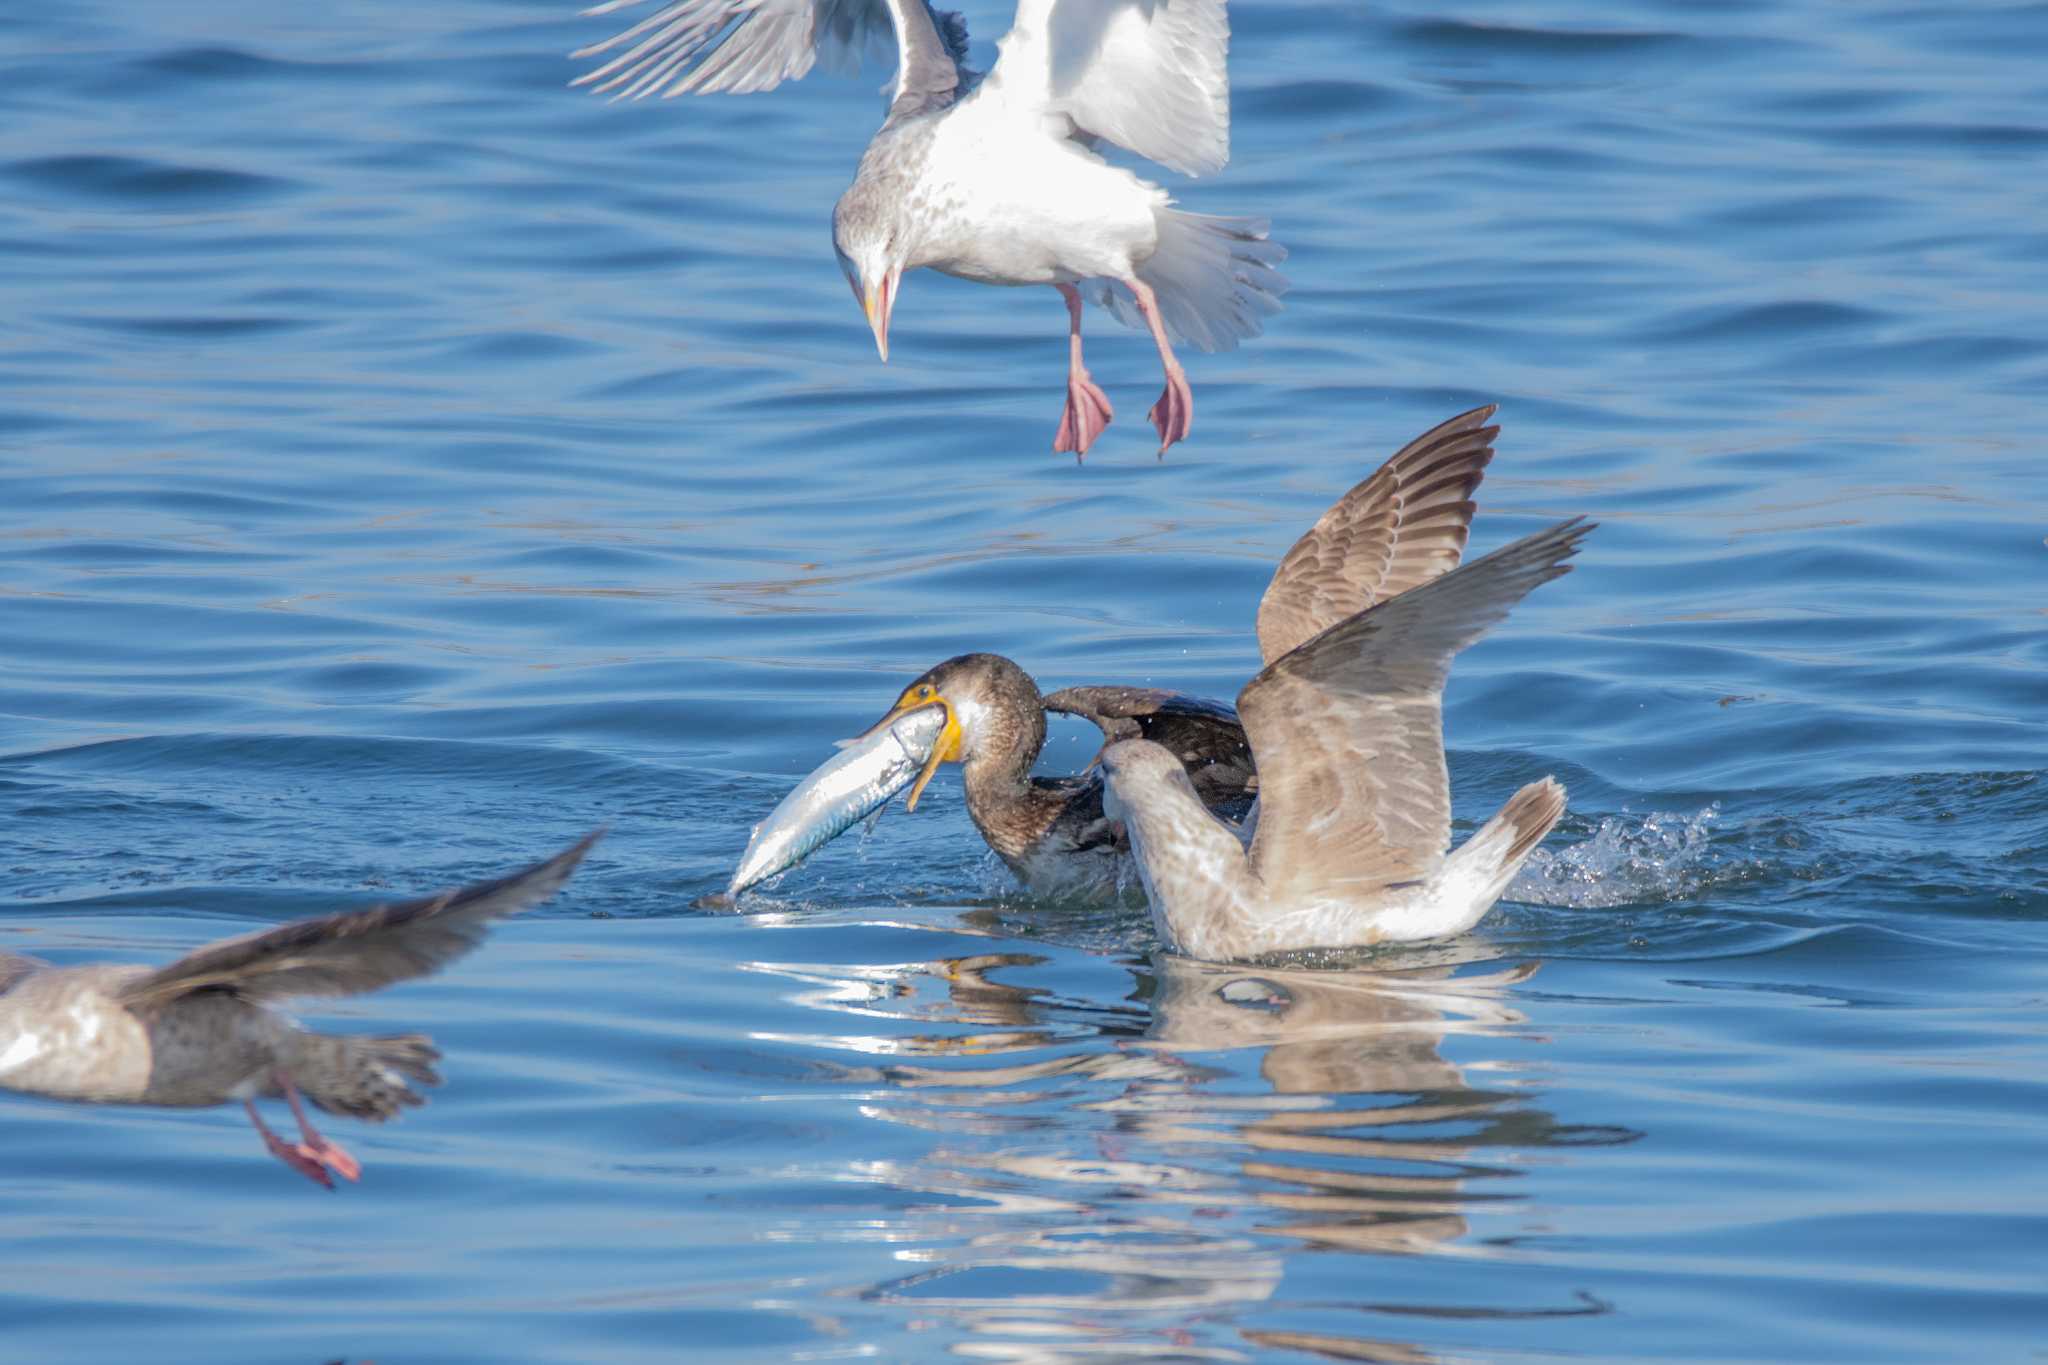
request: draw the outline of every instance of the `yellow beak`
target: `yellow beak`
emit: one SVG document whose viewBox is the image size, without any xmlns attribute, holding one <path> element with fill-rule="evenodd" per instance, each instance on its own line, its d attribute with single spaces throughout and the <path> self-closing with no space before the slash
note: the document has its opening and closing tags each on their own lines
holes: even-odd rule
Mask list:
<svg viewBox="0 0 2048 1365">
<path fill-rule="evenodd" d="M 955 709 L 942 697 L 920 700 L 905 696 L 867 732 L 887 725 L 900 715 L 936 703 L 944 708 L 945 720 L 941 731 L 931 748 L 906 800 L 906 810 L 914 812 L 923 791 L 942 763 L 961 761 L 962 734 Z"/>
<path fill-rule="evenodd" d="M 875 337 L 879 356 L 884 364 L 888 359 L 888 331 L 893 302 L 895 276 L 893 272 L 865 289 L 862 298 L 863 311 Z"/>
</svg>

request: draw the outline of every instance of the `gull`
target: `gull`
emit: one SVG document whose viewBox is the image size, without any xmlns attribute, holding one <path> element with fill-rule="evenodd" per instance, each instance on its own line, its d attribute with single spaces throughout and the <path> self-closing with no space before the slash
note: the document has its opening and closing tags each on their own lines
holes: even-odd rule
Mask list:
<svg viewBox="0 0 2048 1365">
<path fill-rule="evenodd" d="M 1251 842 L 1205 809 L 1173 752 L 1144 739 L 1121 740 L 1103 750 L 1104 814 L 1125 827 L 1156 926 L 1170 950 L 1212 961 L 1246 960 L 1281 952 L 1439 938 L 1462 932 L 1482 919 L 1565 809 L 1565 790 L 1550 777 L 1527 785 L 1455 852 L 1450 852 L 1450 794 L 1442 738 L 1441 697 L 1453 655 L 1476 641 L 1533 588 L 1564 573 L 1591 525 L 1577 518 L 1520 540 L 1341 620 L 1268 663 L 1239 693 L 1237 705 L 1259 774 L 1259 802 Z"/>
<path fill-rule="evenodd" d="M 290 923 L 205 946 L 161 968 L 106 964 L 57 968 L 32 957 L 0 951 L 0 1088 L 74 1101 L 200 1108 L 239 1099 L 270 1153 L 319 1185 L 334 1188 L 329 1171 L 354 1182 L 361 1163 L 312 1126 L 301 1098 L 328 1112 L 380 1122 L 424 1101 L 411 1084 L 438 1085 L 437 1052 L 425 1035 L 341 1036 L 305 1031 L 275 1007 L 291 998 L 354 995 L 431 973 L 477 946 L 493 920 L 540 903 L 560 888 L 600 836 L 599 831 L 545 861 L 504 878 L 420 899 Z M 282 1096 L 300 1125 L 301 1141 L 291 1143 L 266 1126 L 253 1100 Z"/>
<path fill-rule="evenodd" d="M 1066 900 L 1111 901 L 1130 883 L 1130 847 L 1104 813 L 1103 774 L 1095 767 L 1066 777 L 1033 775 L 1047 736 L 1048 711 L 1093 721 L 1108 744 L 1140 737 L 1171 750 L 1205 809 L 1229 822 L 1249 815 L 1261 784 L 1239 715 L 1229 704 L 1158 688 L 1120 685 L 1079 685 L 1043 695 L 1023 666 L 999 654 L 978 652 L 947 659 L 913 680 L 869 734 L 909 713 L 942 706 L 946 723 L 929 749 L 906 804 L 910 811 L 941 764 L 960 764 L 968 813 L 980 836 L 1033 895 Z M 1495 453 L 1495 405 L 1486 405 L 1455 416 L 1411 440 L 1329 506 L 1281 558 L 1252 616 L 1261 656 L 1268 663 L 1368 607 L 1391 600 L 1457 567 L 1467 542 L 1478 488 Z"/>
<path fill-rule="evenodd" d="M 1114 415 L 1083 362 L 1081 332 L 1084 296 L 1126 324 L 1148 328 L 1165 372 L 1165 389 L 1149 413 L 1163 452 L 1189 434 L 1192 392 L 1171 341 L 1219 352 L 1257 334 L 1288 284 L 1275 268 L 1287 252 L 1267 239 L 1268 221 L 1183 213 L 1162 188 L 1106 161 L 1095 148 L 1108 142 L 1175 171 L 1193 175 L 1219 171 L 1228 159 L 1227 21 L 1224 0 L 1021 0 L 992 70 L 984 77 L 968 69 L 965 24 L 923 0 L 674 0 L 633 27 L 574 55 L 617 54 L 574 82 L 624 97 L 766 90 L 807 73 L 821 56 L 843 67 L 890 33 L 900 56 L 885 118 L 833 212 L 834 251 L 887 363 L 890 321 L 904 272 L 921 266 L 990 285 L 1052 285 L 1065 302 L 1069 323 L 1068 391 L 1052 448 L 1083 455 Z M 642 0 L 609 0 L 586 13 L 610 14 Z"/>
</svg>

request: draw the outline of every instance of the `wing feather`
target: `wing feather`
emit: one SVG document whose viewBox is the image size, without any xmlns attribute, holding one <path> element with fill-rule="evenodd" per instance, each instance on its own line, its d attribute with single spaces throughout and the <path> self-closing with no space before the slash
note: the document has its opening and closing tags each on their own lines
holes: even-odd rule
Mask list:
<svg viewBox="0 0 2048 1365">
<path fill-rule="evenodd" d="M 1491 404 L 1455 417 L 1413 440 L 1331 506 L 1282 559 L 1259 605 L 1257 628 L 1263 661 L 1269 664 L 1337 623 L 1458 566 L 1476 507 L 1471 496 L 1482 481 L 1499 427 L 1486 424 L 1497 409 Z"/>
<path fill-rule="evenodd" d="M 1104 139 L 1187 175 L 1221 170 L 1229 155 L 1228 24 L 1224 0 L 1020 0 L 1013 29 L 998 43 L 1002 55 L 982 87 L 982 97 L 1014 103 L 1018 108 L 1067 118 L 1072 135 Z"/>
<path fill-rule="evenodd" d="M 1308 893 L 1366 894 L 1392 884 L 1426 878 L 1440 866 L 1450 843 L 1450 801 L 1442 740 L 1441 695 L 1453 656 L 1480 638 L 1535 586 L 1570 571 L 1567 563 L 1592 525 L 1576 518 L 1523 539 L 1348 618 L 1265 667 L 1239 694 L 1238 707 L 1259 768 L 1261 813 L 1250 856 L 1254 870 L 1276 898 Z"/>
<path fill-rule="evenodd" d="M 965 77 L 966 30 L 958 14 L 933 10 L 927 0 L 674 0 L 622 32 L 571 54 L 578 59 L 611 55 L 603 64 L 571 82 L 622 98 L 764 91 L 807 74 L 821 57 L 831 69 L 856 71 L 866 51 L 888 42 L 903 52 L 892 100 L 901 101 L 907 93 L 918 107 L 948 96 Z M 643 0 L 609 0 L 584 11 L 599 16 L 633 8 Z"/>
<path fill-rule="evenodd" d="M 1104 732 L 1104 747 L 1123 739 L 1144 738 L 1163 745 L 1181 761 L 1205 806 L 1235 813 L 1256 794 L 1257 781 L 1243 727 L 1229 704 L 1162 689 L 1114 685 L 1091 685 L 1065 688 L 1043 697 L 1045 710 L 1086 718 Z"/>
<path fill-rule="evenodd" d="M 426 898 L 295 922 L 210 945 L 133 981 L 121 991 L 122 1002 L 133 1007 L 155 1004 L 203 990 L 226 990 L 250 1001 L 357 994 L 432 972 L 478 945 L 493 920 L 540 903 L 561 887 L 603 832 L 598 830 L 552 858 L 506 877 Z"/>
</svg>

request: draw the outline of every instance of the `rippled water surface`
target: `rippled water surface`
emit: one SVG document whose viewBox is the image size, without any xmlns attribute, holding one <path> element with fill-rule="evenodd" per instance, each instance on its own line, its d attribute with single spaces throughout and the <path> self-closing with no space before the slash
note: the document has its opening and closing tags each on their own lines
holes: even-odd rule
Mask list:
<svg viewBox="0 0 2048 1365">
<path fill-rule="evenodd" d="M 2043 1114 L 2048 1108 L 2048 548 L 2045 8 L 2038 4 L 1237 4 L 1232 166 L 1174 189 L 1195 210 L 1270 213 L 1295 289 L 1260 342 L 1191 361 L 1195 435 L 1159 462 L 1142 419 L 1159 377 L 1144 337 L 1095 324 L 1089 359 L 1121 415 L 1083 466 L 1048 453 L 1065 359 L 1058 298 L 912 275 L 883 368 L 832 260 L 827 216 L 877 118 L 878 69 L 744 98 L 619 105 L 567 89 L 569 50 L 615 26 L 542 0 L 76 3 L 0 14 L 0 942 L 60 959 L 155 960 L 248 927 L 495 873 L 612 823 L 578 882 L 446 975 L 308 1014 L 342 1029 L 426 1028 L 446 1052 L 447 1087 L 397 1126 L 329 1125 L 367 1164 L 362 1183 L 327 1196 L 266 1157 L 238 1111 L 93 1110 L 0 1094 L 0 1339 L 10 1360 L 332 1361 L 939 1359 L 1056 1360 L 2021 1359 L 2048 1342 Z M 1602 522 L 1578 565 L 1459 662 L 1446 707 L 1461 828 L 1546 771 L 1569 784 L 1573 811 L 1501 911 L 1450 945 L 1236 971 L 1161 956 L 1141 909 L 1082 911 L 1023 900 L 975 841 L 954 776 L 726 915 L 692 908 L 725 881 L 753 819 L 932 662 L 974 648 L 1014 656 L 1044 685 L 1128 680 L 1229 697 L 1256 665 L 1251 615 L 1274 559 L 1326 504 L 1411 434 L 1496 399 L 1506 425 L 1474 537 L 1485 548 L 1575 512 Z M 1044 769 L 1078 768 L 1093 737 L 1061 724 Z M 971 6 L 985 58 L 1009 7 Z"/>
</svg>

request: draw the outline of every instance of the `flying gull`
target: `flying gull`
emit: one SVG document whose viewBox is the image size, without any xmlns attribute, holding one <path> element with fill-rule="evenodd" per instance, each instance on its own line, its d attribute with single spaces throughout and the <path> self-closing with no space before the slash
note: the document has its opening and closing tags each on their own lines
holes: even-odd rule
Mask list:
<svg viewBox="0 0 2048 1365">
<path fill-rule="evenodd" d="M 1102 753 L 1106 816 L 1124 823 L 1160 935 L 1171 949 L 1206 960 L 1240 960 L 1295 950 L 1438 938 L 1464 931 L 1484 916 L 1564 810 L 1566 792 L 1550 777 L 1528 784 L 1455 852 L 1450 852 L 1450 799 L 1442 739 L 1441 696 L 1453 655 L 1477 640 L 1533 588 L 1564 573 L 1590 525 L 1576 518 L 1518 541 L 1344 619 L 1273 660 L 1241 690 L 1237 703 L 1259 772 L 1259 808 L 1250 844 L 1204 809 L 1175 754 L 1142 738 L 1112 744 Z"/>
<path fill-rule="evenodd" d="M 0 1088 L 77 1101 L 195 1108 L 239 1099 L 271 1153 L 315 1182 L 332 1189 L 330 1172 L 355 1181 L 361 1166 L 348 1152 L 313 1128 L 301 1097 L 328 1112 L 382 1122 L 423 1101 L 411 1083 L 438 1084 L 437 1053 L 425 1035 L 339 1036 L 304 1031 L 274 1006 L 286 999 L 360 994 L 433 972 L 478 945 L 493 920 L 540 903 L 560 888 L 600 836 L 595 832 L 556 856 L 510 876 L 427 898 L 286 924 L 203 947 L 162 968 L 103 964 L 61 968 L 0 950 Z M 288 1142 L 263 1123 L 254 1099 L 284 1097 L 302 1130 L 300 1142 Z"/>
<path fill-rule="evenodd" d="M 1217 171 L 1228 161 L 1227 21 L 1224 0 L 1022 0 L 987 76 L 968 70 L 965 24 L 923 0 L 674 0 L 630 29 L 575 55 L 617 54 L 576 82 L 625 97 L 765 90 L 807 73 L 822 55 L 832 65 L 853 65 L 868 44 L 893 34 L 900 58 L 887 112 L 833 218 L 835 252 L 887 362 L 889 322 L 904 271 L 922 266 L 990 285 L 1052 285 L 1065 301 L 1070 328 L 1068 392 L 1052 449 L 1084 454 L 1112 417 L 1111 405 L 1082 362 L 1081 321 L 1084 295 L 1126 324 L 1149 329 L 1165 370 L 1165 390 L 1149 412 L 1164 451 L 1189 433 L 1193 396 L 1172 340 L 1217 352 L 1257 334 L 1287 285 L 1274 268 L 1287 253 L 1267 238 L 1267 221 L 1179 212 L 1163 189 L 1105 161 L 1095 148 L 1106 141 L 1190 176 Z M 611 14 L 642 0 L 610 0 L 586 12 Z"/>
</svg>

